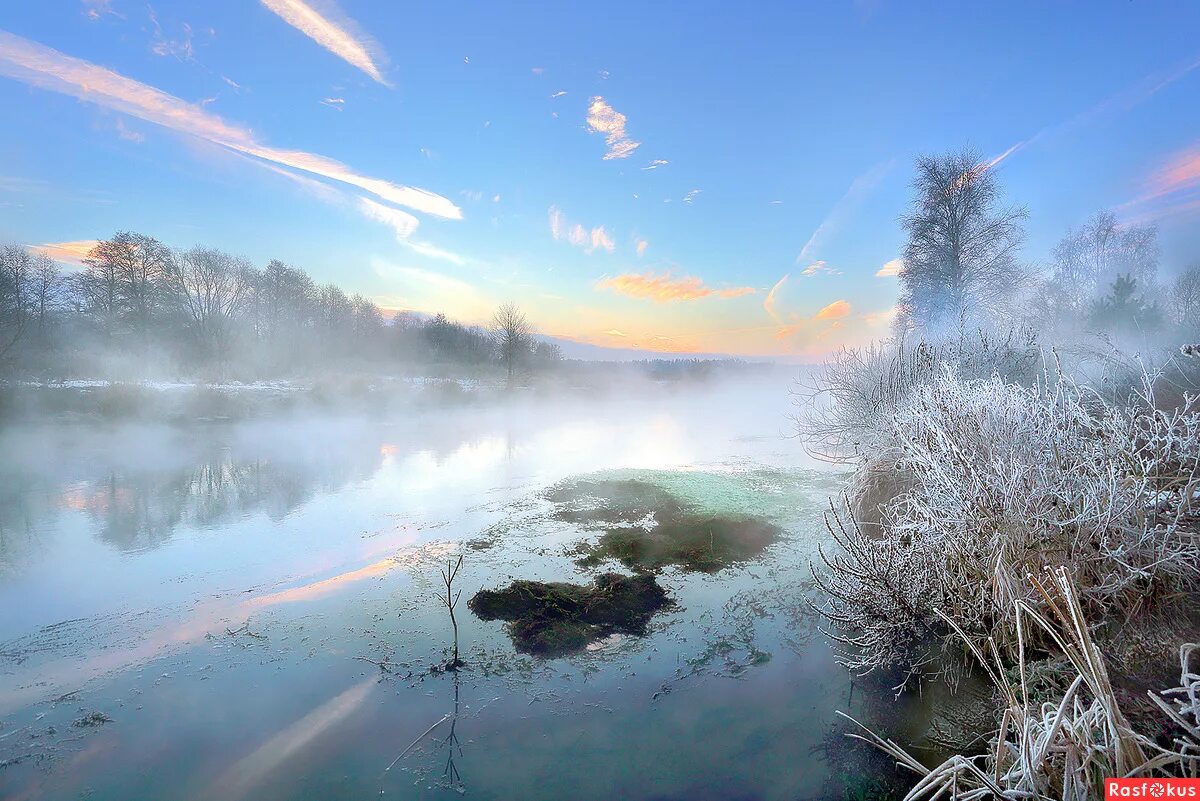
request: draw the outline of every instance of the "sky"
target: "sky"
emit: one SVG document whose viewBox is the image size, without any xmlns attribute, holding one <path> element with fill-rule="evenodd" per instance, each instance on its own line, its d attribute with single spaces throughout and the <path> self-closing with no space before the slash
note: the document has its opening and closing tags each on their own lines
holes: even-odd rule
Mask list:
<svg viewBox="0 0 1200 801">
<path fill-rule="evenodd" d="M 345 0 L 41 0 L 0 7 L 0 239 L 35 246 L 76 270 L 90 243 L 124 229 L 151 234 L 174 248 L 208 244 L 264 264 L 278 258 L 393 310 L 416 310 L 484 324 L 498 304 L 514 300 L 541 332 L 602 347 L 808 360 L 887 335 L 898 292 L 897 272 L 914 157 L 970 146 L 997 172 L 1009 202 L 1029 209 L 1024 260 L 1043 267 L 1056 240 L 1101 208 L 1129 223 L 1158 225 L 1167 275 L 1200 258 L 1200 2 L 925 3 L 878 0 L 849 3 L 608 2 L 603 5 Z"/>
</svg>

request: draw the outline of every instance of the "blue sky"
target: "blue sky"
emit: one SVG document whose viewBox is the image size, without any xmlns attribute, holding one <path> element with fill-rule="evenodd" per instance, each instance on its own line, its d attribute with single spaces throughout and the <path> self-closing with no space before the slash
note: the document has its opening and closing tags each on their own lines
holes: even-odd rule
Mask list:
<svg viewBox="0 0 1200 801">
<path fill-rule="evenodd" d="M 191 2 L 45 0 L 0 10 L 0 100 L 10 112 L 0 132 L 0 238 L 42 246 L 69 263 L 84 243 L 126 228 L 152 234 L 173 246 L 213 245 L 262 263 L 277 257 L 395 309 L 410 308 L 483 322 L 497 303 L 515 299 L 545 332 L 614 347 L 808 357 L 885 334 L 898 287 L 884 266 L 899 255 L 913 156 L 970 145 L 995 164 L 1009 199 L 1030 209 L 1025 259 L 1042 264 L 1063 232 L 1101 208 L 1160 227 L 1166 273 L 1200 257 L 1200 3 L 902 3 L 806 4 L 648 3 L 571 5 L 282 0 Z"/>
</svg>

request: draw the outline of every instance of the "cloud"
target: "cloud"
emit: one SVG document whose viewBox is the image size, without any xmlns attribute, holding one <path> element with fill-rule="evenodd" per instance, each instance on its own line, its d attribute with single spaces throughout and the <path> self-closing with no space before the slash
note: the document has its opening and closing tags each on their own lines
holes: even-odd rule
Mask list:
<svg viewBox="0 0 1200 801">
<path fill-rule="evenodd" d="M 899 275 L 903 267 L 903 263 L 902 259 L 897 258 L 887 261 L 875 274 L 876 277 L 894 277 Z"/>
<path fill-rule="evenodd" d="M 841 275 L 841 271 L 828 265 L 826 261 L 822 260 L 818 260 L 808 265 L 801 271 L 800 275 L 806 277 L 812 277 L 820 275 Z"/>
<path fill-rule="evenodd" d="M 495 305 L 494 300 L 482 294 L 477 287 L 465 281 L 439 272 L 393 263 L 373 256 L 369 262 L 374 273 L 400 294 L 380 294 L 372 298 L 384 308 L 441 312 L 464 321 L 489 319 Z"/>
<path fill-rule="evenodd" d="M 331 107 L 338 111 L 342 111 L 345 104 L 344 98 L 336 97 L 330 97 L 320 100 L 321 104 Z"/>
<path fill-rule="evenodd" d="M 183 35 L 181 39 L 168 38 L 158 20 L 153 7 L 148 6 L 148 17 L 154 29 L 151 45 L 151 52 L 161 57 L 172 56 L 181 61 L 194 61 L 193 32 L 189 23 L 183 23 Z"/>
<path fill-rule="evenodd" d="M 852 310 L 851 304 L 842 298 L 825 306 L 815 314 L 813 320 L 839 320 L 849 316 Z"/>
<path fill-rule="evenodd" d="M 385 60 L 380 48 L 372 39 L 357 30 L 357 26 L 339 10 L 332 0 L 324 0 L 320 3 L 322 12 L 313 7 L 317 3 L 300 0 L 261 0 L 262 4 L 289 24 L 329 51 L 363 72 L 380 84 L 390 86 L 389 82 L 384 78 L 377 63 Z"/>
<path fill-rule="evenodd" d="M 143 143 L 145 139 L 144 135 L 137 131 L 127 127 L 122 119 L 118 118 L 116 121 L 116 128 L 118 136 L 121 140 L 133 142 L 138 144 Z"/>
<path fill-rule="evenodd" d="M 876 312 L 870 312 L 862 315 L 862 319 L 865 324 L 870 327 L 883 327 L 890 326 L 898 312 L 898 307 L 894 306 L 887 309 Z"/>
<path fill-rule="evenodd" d="M 856 177 L 846 192 L 834 205 L 806 242 L 796 259 L 797 264 L 813 261 L 816 253 L 827 238 L 838 230 L 845 220 L 855 212 L 865 197 L 878 186 L 893 165 L 894 161 L 888 161 L 874 166 L 866 172 Z"/>
<path fill-rule="evenodd" d="M 638 239 L 635 246 L 638 257 L 643 257 L 648 246 L 648 242 L 643 239 Z"/>
<path fill-rule="evenodd" d="M 414 240 L 401 241 L 405 247 L 421 255 L 455 264 L 461 266 L 467 264 L 467 258 L 424 241 Z"/>
<path fill-rule="evenodd" d="M 653 159 L 648 165 L 641 168 L 643 170 L 654 170 L 669 164 L 668 160 L 660 159 Z"/>
<path fill-rule="evenodd" d="M 593 96 L 590 101 L 586 122 L 590 131 L 604 134 L 608 148 L 603 160 L 628 158 L 642 143 L 632 140 L 626 133 L 626 116 L 616 111 L 601 96 Z"/>
<path fill-rule="evenodd" d="M 585 247 L 589 240 L 587 232 L 581 224 L 576 223 L 570 227 L 566 237 L 571 244 L 580 247 Z"/>
<path fill-rule="evenodd" d="M 777 322 L 783 323 L 783 319 L 780 315 L 778 309 L 778 296 L 789 279 L 789 275 L 785 274 L 779 281 L 774 284 L 765 297 L 763 306 L 768 315 Z"/>
<path fill-rule="evenodd" d="M 551 99 L 556 99 L 563 96 L 565 96 L 569 93 L 561 90 L 556 92 L 551 95 Z"/>
<path fill-rule="evenodd" d="M 574 246 L 582 248 L 588 253 L 601 249 L 611 253 L 615 250 L 615 242 L 604 226 L 597 226 L 589 230 L 579 223 L 569 223 L 560 209 L 555 206 L 550 206 L 548 214 L 549 225 L 552 238 L 558 241 L 566 241 Z"/>
<path fill-rule="evenodd" d="M 1166 165 L 1152 174 L 1148 182 L 1147 198 L 1155 198 L 1183 191 L 1188 191 L 1200 187 L 1200 145 L 1189 151 L 1172 156 Z"/>
<path fill-rule="evenodd" d="M 1167 158 L 1162 167 L 1154 171 L 1144 180 L 1141 194 L 1118 207 L 1124 221 L 1133 224 L 1143 224 L 1178 216 L 1187 216 L 1200 209 L 1200 143 Z"/>
<path fill-rule="evenodd" d="M 691 204 L 699 194 L 701 194 L 703 190 L 699 189 L 690 189 L 682 199 L 682 202 L 686 204 Z"/>
<path fill-rule="evenodd" d="M 1063 122 L 1047 126 L 1026 139 L 1019 141 L 985 163 L 985 169 L 992 169 L 1017 152 L 1040 140 L 1061 134 L 1091 122 L 1106 115 L 1126 112 L 1149 99 L 1159 92 L 1200 67 L 1200 57 L 1194 57 L 1176 65 L 1172 68 L 1147 75 L 1135 84 L 1114 94 Z"/>
<path fill-rule="evenodd" d="M 120 15 L 111 8 L 112 0 L 82 0 L 86 16 L 93 21 L 98 20 L 104 15 L 110 15 L 124 18 Z"/>
<path fill-rule="evenodd" d="M 839 299 L 825 306 L 810 317 L 794 313 L 790 315 L 787 320 L 777 320 L 780 324 L 775 333 L 775 338 L 779 340 L 798 340 L 800 344 L 807 348 L 824 343 L 837 332 L 843 337 L 847 336 L 846 326 L 856 324 L 850 335 L 863 333 L 864 325 L 877 325 L 880 318 L 888 312 L 863 315 L 850 320 L 853 310 L 849 301 Z"/>
<path fill-rule="evenodd" d="M 617 329 L 610 329 L 602 332 L 602 333 L 609 336 L 624 338 L 627 337 L 625 333 Z"/>
<path fill-rule="evenodd" d="M 691 301 L 709 297 L 732 298 L 755 293 L 755 289 L 751 287 L 735 287 L 716 289 L 706 286 L 701 278 L 686 276 L 674 279 L 668 272 L 658 276 L 652 273 L 642 274 L 627 273 L 611 278 L 604 278 L 596 284 L 596 289 L 608 289 L 635 298 L 652 300 L 656 302 Z"/>
<path fill-rule="evenodd" d="M 412 215 L 398 209 L 381 204 L 368 198 L 359 198 L 359 210 L 370 219 L 380 222 L 392 228 L 398 241 L 405 241 L 415 232 L 419 224 L 418 219 Z"/>
<path fill-rule="evenodd" d="M 461 219 L 461 210 L 446 198 L 422 189 L 398 185 L 385 180 L 359 174 L 337 161 L 318 154 L 270 147 L 259 142 L 252 133 L 190 103 L 112 71 L 0 30 L 0 74 L 46 90 L 58 92 L 156 124 L 177 132 L 190 135 L 267 162 L 313 174 L 358 188 L 385 201 L 439 217 Z"/>
<path fill-rule="evenodd" d="M 91 239 L 48 243 L 28 246 L 29 250 L 47 257 L 59 263 L 78 267 L 83 265 L 89 253 L 99 244 L 98 240 Z"/>
<path fill-rule="evenodd" d="M 608 252 L 613 252 L 615 248 L 615 244 L 610 236 L 609 236 L 602 225 L 592 229 L 590 236 L 591 246 L 589 252 L 602 248 Z"/>
</svg>

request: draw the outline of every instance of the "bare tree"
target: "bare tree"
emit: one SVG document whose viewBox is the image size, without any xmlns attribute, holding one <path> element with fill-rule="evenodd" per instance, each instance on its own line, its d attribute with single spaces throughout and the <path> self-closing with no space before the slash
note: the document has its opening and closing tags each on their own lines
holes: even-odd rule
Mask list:
<svg viewBox="0 0 1200 801">
<path fill-rule="evenodd" d="M 235 316 L 240 313 L 249 295 L 252 277 L 252 269 L 248 262 L 215 249 L 196 247 L 176 256 L 168 268 L 168 283 L 172 296 L 193 327 L 202 349 L 217 357 L 224 357 Z"/>
<path fill-rule="evenodd" d="M 151 323 L 162 305 L 164 289 L 168 286 L 167 277 L 171 271 L 173 254 L 166 246 L 152 237 L 131 232 L 118 232 L 110 240 L 100 241 L 85 260 L 85 272 L 80 282 L 81 291 L 104 327 L 106 335 L 111 335 L 116 324 L 124 324 L 144 346 L 148 345 Z"/>
<path fill-rule="evenodd" d="M 1155 292 L 1159 257 L 1157 230 L 1154 226 L 1120 226 L 1112 212 L 1100 211 L 1079 228 L 1070 230 L 1052 251 L 1053 271 L 1048 284 L 1049 300 L 1060 313 L 1080 317 L 1087 314 L 1092 305 L 1113 286 L 1119 276 L 1129 277 L 1145 292 Z"/>
<path fill-rule="evenodd" d="M 491 336 L 498 356 L 507 369 L 508 381 L 512 381 L 516 370 L 530 353 L 532 345 L 532 326 L 514 303 L 509 302 L 498 308 L 493 317 L 491 328 Z"/>
<path fill-rule="evenodd" d="M 32 256 L 25 248 L 14 244 L 0 246 L 0 364 L 4 363 L 14 352 L 26 331 L 28 320 L 28 293 L 33 271 Z"/>
<path fill-rule="evenodd" d="M 900 278 L 902 291 L 897 325 L 902 330 L 915 329 L 936 335 L 969 322 L 979 324 L 997 320 L 1007 311 L 1025 276 L 1014 257 L 1023 240 L 1024 208 L 1000 206 L 1000 189 L 994 173 L 970 150 L 936 156 L 921 156 L 917 161 L 917 174 L 913 182 L 914 196 L 910 212 L 901 219 L 908 236 Z"/>
<path fill-rule="evenodd" d="M 33 255 L 29 295 L 29 308 L 31 316 L 35 319 L 39 337 L 44 339 L 48 334 L 52 316 L 62 308 L 66 295 L 66 284 L 63 276 L 57 265 L 47 256 L 41 253 Z"/>
<path fill-rule="evenodd" d="M 1173 322 L 1183 328 L 1190 334 L 1200 333 L 1200 262 L 1183 271 L 1176 279 L 1170 289 L 1169 308 Z"/>
</svg>

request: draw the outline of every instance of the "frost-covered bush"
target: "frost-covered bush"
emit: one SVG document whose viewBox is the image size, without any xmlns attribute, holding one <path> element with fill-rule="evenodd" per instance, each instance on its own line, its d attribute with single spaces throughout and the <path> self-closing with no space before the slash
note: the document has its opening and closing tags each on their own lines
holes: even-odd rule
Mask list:
<svg viewBox="0 0 1200 801">
<path fill-rule="evenodd" d="M 1039 703 L 1032 698 L 1026 653 L 1017 653 L 1017 680 L 1013 681 L 996 651 L 981 646 L 960 630 L 955 631 L 997 689 L 997 726 L 983 752 L 974 756 L 954 755 L 931 769 L 893 741 L 884 739 L 859 724 L 864 733 L 850 735 L 874 744 L 918 778 L 904 800 L 951 798 L 963 801 L 1020 801 L 1056 798 L 1077 801 L 1103 797 L 1106 777 L 1196 776 L 1200 768 L 1200 730 L 1197 706 L 1200 679 L 1190 667 L 1191 656 L 1200 646 L 1185 643 L 1181 649 L 1181 686 L 1151 696 L 1162 713 L 1162 722 L 1172 724 L 1179 733 L 1168 746 L 1136 730 L 1121 708 L 1102 653 L 1093 640 L 1091 628 L 1065 570 L 1059 569 L 1040 579 L 1031 576 L 1028 585 L 1043 598 L 1044 613 L 1022 603 L 1014 604 L 1013 621 L 1021 630 L 1024 643 L 1037 631 L 1063 655 L 1067 674 L 1076 674 L 1060 695 Z"/>
<path fill-rule="evenodd" d="M 858 464 L 873 455 L 890 435 L 893 418 L 917 389 L 936 379 L 942 365 L 952 365 L 963 378 L 986 378 L 996 375 L 1016 383 L 1032 383 L 1038 371 L 1040 354 L 1034 333 L 1027 331 L 1013 331 L 1001 336 L 978 330 L 969 333 L 963 330 L 953 339 L 911 341 L 903 337 L 857 349 L 844 349 L 831 356 L 819 370 L 798 385 L 795 393 L 799 414 L 799 433 L 811 453 L 829 461 Z"/>
<path fill-rule="evenodd" d="M 1169 593 L 1193 586 L 1200 574 L 1200 538 L 1193 515 L 1200 506 L 1200 405 L 1194 397 L 1170 412 L 1156 410 L 1148 391 L 1134 402 L 1117 406 L 1064 377 L 1023 387 L 998 377 L 971 380 L 943 366 L 932 381 L 917 389 L 896 413 L 879 457 L 909 479 L 905 490 L 883 504 L 881 535 L 872 536 L 843 514 L 834 513 L 829 525 L 842 551 L 825 559 L 829 570 L 818 578 L 831 597 L 825 611 L 852 647 L 849 662 L 859 669 L 921 662 L 918 643 L 946 641 L 937 611 L 947 614 L 971 637 L 994 637 L 1002 652 L 1017 647 L 1012 612 L 1016 600 L 1038 605 L 1026 576 L 1063 566 L 1087 611 L 1100 616 L 1126 614 Z"/>
</svg>

